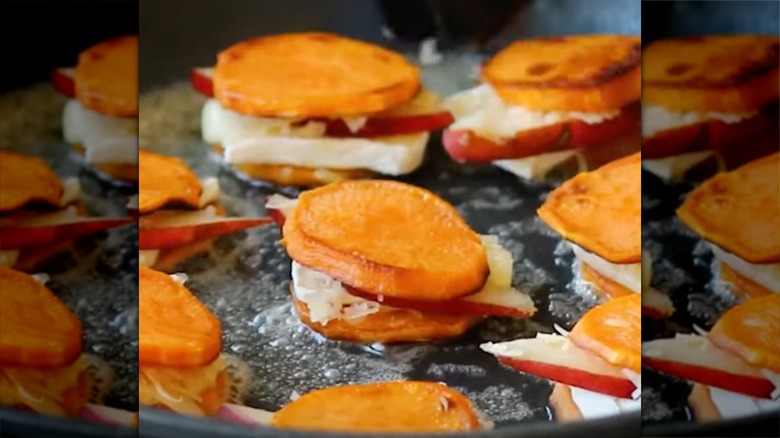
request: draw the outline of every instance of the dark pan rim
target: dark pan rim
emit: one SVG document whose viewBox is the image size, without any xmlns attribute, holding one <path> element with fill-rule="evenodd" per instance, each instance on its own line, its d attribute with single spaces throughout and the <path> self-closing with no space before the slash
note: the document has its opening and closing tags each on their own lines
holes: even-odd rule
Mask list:
<svg viewBox="0 0 780 438">
<path fill-rule="evenodd" d="M 48 416 L 22 410 L 0 407 L 0 431 L 3 437 L 40 437 L 44 436 L 55 438 L 59 437 L 102 438 L 129 438 L 138 436 L 138 430 L 132 427 L 124 426 L 112 426 L 75 419 Z"/>
</svg>

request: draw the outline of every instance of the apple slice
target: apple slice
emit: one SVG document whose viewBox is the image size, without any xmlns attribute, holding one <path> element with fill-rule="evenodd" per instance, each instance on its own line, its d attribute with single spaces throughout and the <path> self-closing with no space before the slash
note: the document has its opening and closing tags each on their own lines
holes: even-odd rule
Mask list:
<svg viewBox="0 0 780 438">
<path fill-rule="evenodd" d="M 76 98 L 74 76 L 75 72 L 75 68 L 58 68 L 53 71 L 51 77 L 52 86 L 60 93 L 67 97 L 72 98 Z"/>
<path fill-rule="evenodd" d="M 209 67 L 193 68 L 190 74 L 191 83 L 194 89 L 204 95 L 210 98 L 214 98 L 213 85 L 213 75 L 214 69 Z"/>
<path fill-rule="evenodd" d="M 354 133 L 343 119 L 316 120 L 326 124 L 326 135 L 332 137 L 355 137 L 368 138 L 412 134 L 437 130 L 449 126 L 454 120 L 452 114 L 447 111 L 440 111 L 427 114 L 391 115 L 368 118 L 363 126 Z"/>
<path fill-rule="evenodd" d="M 227 218 L 216 214 L 216 210 L 212 206 L 205 209 L 191 212 L 185 212 L 172 210 L 166 211 L 159 211 L 139 218 L 139 250 L 159 249 L 179 246 L 201 240 L 222 236 L 253 227 L 273 222 L 273 219 L 267 217 L 259 218 Z"/>
<path fill-rule="evenodd" d="M 662 372 L 691 381 L 758 398 L 769 399 L 775 388 L 771 381 L 759 370 L 726 351 L 718 348 L 704 336 L 682 334 L 678 334 L 673 338 L 660 339 L 643 343 L 643 364 Z"/>
<path fill-rule="evenodd" d="M 652 288 L 647 288 L 642 294 L 642 316 L 657 319 L 667 318 L 673 314 L 675 310 L 674 306 L 669 296 L 658 291 Z"/>
<path fill-rule="evenodd" d="M 283 227 L 286 217 L 291 214 L 297 204 L 297 199 L 288 198 L 281 195 L 275 194 L 270 196 L 266 200 L 266 204 L 265 206 L 269 214 L 280 227 Z"/>
<path fill-rule="evenodd" d="M 134 412 L 122 410 L 101 405 L 91 404 L 87 404 L 83 409 L 80 415 L 80 418 L 93 422 L 109 425 L 118 425 L 132 427 L 136 427 L 138 424 L 138 414 Z"/>
<path fill-rule="evenodd" d="M 438 301 L 418 301 L 399 298 L 379 296 L 374 294 L 358 290 L 348 285 L 343 285 L 345 290 L 351 295 L 367 300 L 380 303 L 389 307 L 412 309 L 425 312 L 438 313 L 469 314 L 488 316 L 500 316 L 524 318 L 533 315 L 536 309 L 530 297 L 511 287 L 498 287 L 488 286 L 476 294 L 456 300 L 442 302 Z"/>
<path fill-rule="evenodd" d="M 599 393 L 630 400 L 637 387 L 621 368 L 615 367 L 593 354 L 577 347 L 564 336 L 539 333 L 536 337 L 499 343 L 486 343 L 479 346 L 482 350 L 496 356 L 501 363 L 517 370 L 561 383 Z"/>
<path fill-rule="evenodd" d="M 3 218 L 0 222 L 0 250 L 7 250 L 22 249 L 41 246 L 74 239 L 133 222 L 133 218 L 119 218 L 85 217 L 77 215 L 75 206 L 70 208 L 52 213 Z"/>
<path fill-rule="evenodd" d="M 270 425 L 274 413 L 241 405 L 227 403 L 222 405 L 217 414 L 217 418 L 223 419 L 235 423 L 250 425 L 263 425 L 267 426 Z"/>
</svg>

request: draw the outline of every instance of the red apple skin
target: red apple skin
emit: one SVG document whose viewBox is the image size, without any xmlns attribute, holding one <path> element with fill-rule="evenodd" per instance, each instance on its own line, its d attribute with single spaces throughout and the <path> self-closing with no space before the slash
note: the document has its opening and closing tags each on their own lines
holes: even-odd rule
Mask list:
<svg viewBox="0 0 780 438">
<path fill-rule="evenodd" d="M 345 122 L 340 119 L 317 120 L 326 124 L 326 135 L 333 137 L 352 137 L 367 138 L 411 134 L 438 130 L 448 126 L 455 121 L 452 114 L 446 111 L 442 111 L 427 114 L 390 116 L 369 118 L 361 129 L 354 133 L 350 131 Z"/>
<path fill-rule="evenodd" d="M 754 397 L 769 399 L 775 387 L 769 380 L 734 374 L 723 371 L 705 368 L 693 365 L 655 358 L 643 357 L 641 362 L 651 368 L 671 375 L 691 381 Z"/>
<path fill-rule="evenodd" d="M 672 315 L 670 313 L 664 312 L 658 309 L 650 307 L 642 306 L 642 317 L 645 317 L 653 319 L 664 319 Z"/>
<path fill-rule="evenodd" d="M 283 212 L 277 209 L 269 209 L 271 208 L 267 209 L 269 215 L 274 222 L 281 228 L 283 227 L 286 219 L 286 217 Z"/>
<path fill-rule="evenodd" d="M 230 218 L 211 222 L 173 227 L 147 227 L 139 229 L 139 250 L 159 249 L 179 246 L 198 241 L 231 234 L 239 231 L 273 222 L 272 218 Z"/>
<path fill-rule="evenodd" d="M 74 240 L 80 237 L 100 232 L 112 228 L 134 222 L 133 218 L 86 218 L 80 221 L 38 226 L 31 226 L 27 227 L 10 225 L 0 228 L 0 250 L 16 250 L 46 245 L 69 240 Z"/>
<path fill-rule="evenodd" d="M 516 370 L 572 386 L 607 395 L 622 398 L 630 399 L 636 387 L 630 380 L 595 374 L 582 370 L 544 363 L 502 356 L 496 356 L 499 362 Z"/>
<path fill-rule="evenodd" d="M 192 85 L 194 89 L 207 97 L 212 98 L 214 97 L 213 88 L 213 68 L 196 68 L 191 70 L 190 79 Z"/>
<path fill-rule="evenodd" d="M 74 80 L 72 75 L 73 73 L 73 69 L 67 68 L 59 68 L 52 71 L 51 78 L 51 82 L 56 91 L 67 97 L 72 98 L 76 97 Z"/>
<path fill-rule="evenodd" d="M 411 309 L 432 313 L 441 313 L 464 314 L 488 316 L 498 316 L 523 318 L 531 316 L 530 313 L 521 311 L 515 308 L 496 305 L 473 302 L 463 300 L 441 301 L 433 301 L 429 302 L 409 300 L 391 297 L 384 297 L 380 300 L 377 295 L 358 290 L 348 285 L 343 285 L 346 291 L 350 294 L 357 297 L 376 302 L 393 307 Z"/>
</svg>

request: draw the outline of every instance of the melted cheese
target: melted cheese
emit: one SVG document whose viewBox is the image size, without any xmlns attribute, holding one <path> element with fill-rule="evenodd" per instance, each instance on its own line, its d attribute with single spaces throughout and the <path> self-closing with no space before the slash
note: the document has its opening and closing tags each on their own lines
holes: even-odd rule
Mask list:
<svg viewBox="0 0 780 438">
<path fill-rule="evenodd" d="M 573 243 L 570 243 L 576 257 L 609 279 L 619 284 L 636 293 L 641 293 L 642 289 L 642 263 L 624 264 L 614 264 L 588 251 Z"/>
<path fill-rule="evenodd" d="M 60 203 L 63 208 L 80 200 L 81 192 L 82 194 L 79 180 L 76 176 L 71 178 L 67 178 L 63 180 L 63 192 Z"/>
<path fill-rule="evenodd" d="M 701 151 L 699 152 L 694 152 L 671 157 L 650 160 L 646 159 L 642 161 L 642 168 L 662 179 L 669 180 L 680 180 L 692 169 L 698 165 L 713 157 L 717 159 L 720 170 L 724 170 L 725 166 L 720 156 L 711 151 Z"/>
<path fill-rule="evenodd" d="M 68 366 L 52 368 L 14 367 L 0 367 L 0 405 L 5 406 L 23 405 L 37 412 L 51 415 L 64 416 L 65 412 L 62 405 L 64 400 L 62 396 L 65 391 L 74 387 L 77 383 L 79 375 L 84 371 L 85 365 L 84 358 L 80 357 Z"/>
<path fill-rule="evenodd" d="M 152 267 L 156 262 L 159 256 L 159 250 L 139 250 L 139 266 L 148 267 Z"/>
<path fill-rule="evenodd" d="M 660 106 L 652 105 L 643 105 L 642 112 L 642 131 L 643 137 L 648 138 L 652 137 L 660 132 L 689 125 L 715 120 L 721 121 L 728 124 L 736 123 L 754 116 L 759 112 L 739 113 L 728 113 L 710 112 L 706 113 L 686 112 L 678 112 L 672 111 Z"/>
<path fill-rule="evenodd" d="M 312 138 L 288 136 L 255 136 L 223 141 L 224 158 L 228 163 L 239 164 L 251 163 L 337 169 L 366 169 L 389 175 L 401 175 L 414 172 L 422 163 L 429 136 L 428 132 L 415 134 L 376 138 L 334 138 L 326 137 Z"/>
<path fill-rule="evenodd" d="M 358 319 L 377 312 L 389 307 L 376 302 L 356 297 L 348 293 L 339 281 L 325 274 L 303 266 L 293 260 L 292 265 L 292 286 L 297 299 L 306 304 L 309 309 L 310 319 L 314 322 L 326 325 L 330 321 L 336 319 Z M 482 241 L 487 253 L 490 274 L 482 291 L 463 299 L 468 301 L 485 302 L 492 302 L 524 308 L 533 309 L 533 302 L 526 295 L 517 293 L 511 286 L 513 263 L 511 253 L 500 246 L 495 236 L 482 236 Z"/>
<path fill-rule="evenodd" d="M 780 263 L 768 264 L 757 264 L 751 263 L 734 254 L 728 252 L 715 245 L 710 245 L 714 256 L 720 261 L 728 266 L 741 275 L 765 287 L 774 293 L 780 293 Z"/>
<path fill-rule="evenodd" d="M 713 404 L 716 406 L 722 418 L 727 420 L 737 418 L 756 415 L 764 412 L 777 411 L 780 407 L 780 400 L 772 400 L 760 399 L 714 387 L 708 387 Z"/>
<path fill-rule="evenodd" d="M 569 150 L 546 153 L 530 157 L 515 159 L 497 160 L 492 163 L 497 166 L 522 178 L 534 180 L 544 178 L 552 170 L 574 157 L 578 160 L 579 171 L 584 171 L 586 166 L 582 156 L 578 151 Z"/>
<path fill-rule="evenodd" d="M 521 131 L 547 126 L 574 120 L 579 120 L 589 124 L 596 124 L 618 116 L 620 111 L 605 113 L 557 112 L 542 112 L 530 110 L 521 106 L 507 105 L 496 93 L 490 85 L 484 84 L 477 87 L 460 92 L 445 100 L 444 107 L 452 113 L 456 120 L 448 129 L 453 130 L 470 130 L 480 137 L 495 141 L 513 137 Z"/>
<path fill-rule="evenodd" d="M 202 400 L 201 395 L 206 391 L 214 388 L 219 374 L 224 371 L 224 359 L 220 356 L 211 363 L 203 367 L 187 367 L 189 368 L 139 366 L 139 403 L 148 406 L 163 405 L 175 412 L 183 414 L 202 416 L 204 412 L 200 404 Z"/>
<path fill-rule="evenodd" d="M 15 265 L 18 260 L 21 251 L 15 250 L 0 250 L 0 266 L 11 267 Z"/>
<path fill-rule="evenodd" d="M 214 177 L 210 177 L 205 179 L 201 181 L 201 186 L 202 190 L 199 205 L 201 209 L 213 203 L 216 203 L 219 199 L 221 191 L 218 179 Z"/>
<path fill-rule="evenodd" d="M 573 386 L 570 386 L 572 399 L 577 406 L 583 418 L 587 420 L 608 417 L 630 412 L 638 411 L 641 407 L 641 399 L 624 399 L 594 392 Z"/>
<path fill-rule="evenodd" d="M 138 147 L 138 119 L 134 117 L 118 117 L 102 114 L 86 108 L 77 100 L 71 99 L 66 104 L 63 115 L 63 130 L 65 140 L 70 143 L 82 145 L 85 149 L 85 159 L 91 163 L 137 163 Z"/>
</svg>

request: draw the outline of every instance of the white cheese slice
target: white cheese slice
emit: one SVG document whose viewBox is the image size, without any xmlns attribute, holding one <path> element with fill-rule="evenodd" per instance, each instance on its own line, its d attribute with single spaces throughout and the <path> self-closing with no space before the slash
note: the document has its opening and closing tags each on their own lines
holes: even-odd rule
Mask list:
<svg viewBox="0 0 780 438">
<path fill-rule="evenodd" d="M 596 124 L 617 117 L 621 111 L 614 111 L 606 113 L 558 112 L 545 112 L 535 111 L 519 106 L 506 104 L 489 84 L 482 85 L 454 94 L 444 101 L 443 106 L 452 113 L 456 120 L 448 129 L 453 130 L 468 130 L 483 138 L 496 141 L 506 138 L 514 137 L 518 132 L 575 120 L 583 121 L 589 124 Z"/>
<path fill-rule="evenodd" d="M 82 144 L 117 137 L 138 137 L 138 119 L 134 117 L 118 117 L 102 114 L 86 108 L 76 99 L 71 99 L 66 103 L 63 114 L 63 131 L 65 140 L 72 144 Z"/>
<path fill-rule="evenodd" d="M 494 165 L 525 179 L 536 180 L 544 178 L 551 171 L 559 166 L 573 157 L 577 158 L 578 168 L 579 172 L 586 170 L 586 166 L 584 158 L 580 152 L 575 150 L 565 150 L 563 151 L 551 152 L 529 157 L 517 159 L 509 159 L 493 161 Z"/>
<path fill-rule="evenodd" d="M 139 250 L 139 266 L 149 267 L 153 266 L 156 262 L 159 255 L 159 250 Z"/>
<path fill-rule="evenodd" d="M 0 266 L 9 267 L 13 267 L 18 260 L 21 251 L 15 250 L 0 250 Z"/>
<path fill-rule="evenodd" d="M 716 245 L 710 245 L 712 251 L 717 260 L 725 264 L 741 275 L 765 287 L 774 293 L 780 293 L 780 263 L 764 264 L 757 264 L 751 263 L 734 254 L 726 251 Z"/>
<path fill-rule="evenodd" d="M 726 420 L 756 415 L 761 413 L 780 410 L 780 400 L 772 400 L 760 399 L 710 386 L 708 387 L 711 398 L 720 413 L 721 417 Z"/>
<path fill-rule="evenodd" d="M 61 199 L 60 206 L 65 207 L 80 200 L 81 193 L 81 188 L 79 180 L 75 177 L 63 179 L 63 193 Z"/>
<path fill-rule="evenodd" d="M 400 175 L 410 173 L 418 168 L 422 164 L 425 150 L 429 137 L 428 133 L 377 138 L 311 138 L 287 136 L 255 136 L 227 140 L 222 143 L 225 161 L 234 164 L 252 163 L 257 164 L 288 165 L 306 167 L 320 167 L 336 169 L 367 169 L 389 175 Z"/>
<path fill-rule="evenodd" d="M 617 283 L 636 293 L 641 293 L 642 289 L 642 263 L 622 264 L 616 264 L 608 261 L 590 252 L 575 244 L 570 242 L 571 246 L 576 257 L 604 276 Z"/>
<path fill-rule="evenodd" d="M 199 207 L 203 208 L 207 206 L 212 203 L 219 201 L 220 193 L 221 192 L 219 183 L 218 178 L 214 177 L 210 177 L 201 181 L 201 185 L 202 189 L 201 197 L 199 203 Z"/>
<path fill-rule="evenodd" d="M 649 138 L 663 131 L 712 120 L 717 120 L 729 124 L 737 123 L 741 121 L 755 116 L 759 112 L 733 113 L 711 112 L 700 113 L 696 112 L 676 112 L 657 105 L 643 105 L 642 110 L 642 133 L 644 138 Z"/>
<path fill-rule="evenodd" d="M 608 417 L 640 410 L 641 406 L 641 399 L 624 399 L 594 392 L 572 386 L 570 386 L 572 399 L 577 406 L 584 420 L 588 420 Z"/>
<path fill-rule="evenodd" d="M 138 164 L 138 136 L 115 136 L 103 138 L 87 140 L 83 144 L 85 151 L 85 158 L 89 163 L 100 164 L 110 163 L 133 164 Z"/>
<path fill-rule="evenodd" d="M 389 307 L 376 302 L 356 297 L 348 293 L 339 281 L 325 274 L 303 266 L 293 260 L 292 265 L 292 285 L 296 298 L 308 306 L 311 321 L 326 325 L 330 321 L 336 319 L 357 319 Z M 510 252 L 500 246 L 495 236 L 481 236 L 486 251 L 491 274 L 480 292 L 462 299 L 466 301 L 510 307 L 531 313 L 536 310 L 533 302 L 529 296 L 511 288 L 513 259 Z"/>
<path fill-rule="evenodd" d="M 658 159 L 646 159 L 642 160 L 642 166 L 645 170 L 654 174 L 660 178 L 666 180 L 680 180 L 692 169 L 698 165 L 713 157 L 717 158 L 719 170 L 725 170 L 725 164 L 719 155 L 711 151 L 702 151 L 683 154 L 676 156 Z"/>
</svg>

